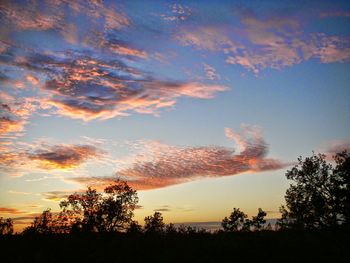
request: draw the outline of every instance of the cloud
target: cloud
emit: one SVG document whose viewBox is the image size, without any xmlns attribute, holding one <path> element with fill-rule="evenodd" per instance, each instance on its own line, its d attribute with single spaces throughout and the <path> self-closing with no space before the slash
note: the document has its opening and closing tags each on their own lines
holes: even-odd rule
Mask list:
<svg viewBox="0 0 350 263">
<path fill-rule="evenodd" d="M 22 211 L 14 208 L 2 207 L 0 207 L 0 214 L 7 214 L 5 215 L 9 214 L 14 215 L 20 214 L 24 214 L 25 212 Z"/>
<path fill-rule="evenodd" d="M 0 75 L 0 79 L 17 99 L 18 95 L 27 96 L 28 88 L 36 99 L 30 102 L 37 107 L 32 109 L 27 113 L 39 112 L 48 116 L 55 114 L 86 121 L 97 119 L 103 120 L 137 113 L 159 115 L 162 109 L 174 107 L 180 98 L 188 98 L 211 99 L 219 92 L 227 90 L 227 86 L 202 83 L 179 79 L 173 80 L 160 77 L 155 73 L 146 71 L 145 63 L 149 60 L 153 59 L 153 55 L 147 50 L 139 48 L 139 43 L 132 43 L 129 38 L 123 37 L 126 29 L 135 26 L 128 16 L 117 6 L 111 3 L 98 1 L 79 1 L 55 0 L 43 2 L 41 6 L 35 2 L 28 2 L 21 4 L 14 2 L 6 1 L 1 4 L 2 19 L 3 23 L 1 29 L 9 31 L 1 45 L 1 65 L 7 75 Z M 34 35 L 55 37 L 55 48 L 43 46 L 38 47 L 26 42 L 18 43 L 11 35 L 21 36 L 23 31 L 29 31 Z M 2 133 L 17 132 L 24 132 L 24 127 L 28 120 L 30 113 L 23 118 L 19 118 L 13 115 L 9 116 L 1 116 L 1 127 Z M 189 15 L 191 9 L 174 3 L 171 7 L 171 13 L 178 16 L 180 20 Z M 214 79 L 216 75 L 212 68 L 206 67 L 207 73 Z M 61 44 L 62 40 L 76 47 L 67 48 Z M 87 25 L 83 27 L 79 20 L 85 18 Z M 22 90 L 14 94 L 13 90 L 15 86 Z M 46 31 L 40 33 L 31 31 Z"/>
<path fill-rule="evenodd" d="M 130 167 L 117 171 L 115 177 L 79 177 L 68 179 L 74 182 L 102 187 L 113 182 L 117 178 L 127 180 L 132 187 L 139 190 L 154 189 L 201 179 L 201 178 L 230 176 L 248 172 L 253 173 L 264 171 L 280 169 L 290 165 L 279 160 L 266 158 L 268 148 L 263 138 L 260 130 L 254 126 L 243 125 L 241 133 L 236 133 L 232 130 L 226 129 L 226 133 L 230 134 L 229 138 L 235 140 L 240 145 L 241 149 L 240 153 L 235 153 L 233 148 L 217 146 L 184 147 L 167 145 L 157 142 L 149 142 L 144 146 L 144 150 L 139 153 Z"/>
<path fill-rule="evenodd" d="M 350 152 L 350 139 L 344 139 L 340 140 L 334 140 L 327 143 L 323 146 L 321 152 L 324 152 L 326 155 L 328 159 L 332 160 L 334 155 L 335 156 L 338 153 L 345 151 L 346 150 L 349 154 Z"/>
<path fill-rule="evenodd" d="M 192 11 L 190 7 L 184 6 L 180 4 L 174 4 L 170 6 L 170 10 L 164 14 L 161 14 L 162 19 L 168 21 L 184 21 L 188 19 L 192 14 Z"/>
<path fill-rule="evenodd" d="M 46 173 L 50 171 L 52 177 L 56 176 L 60 177 L 61 176 L 59 172 L 65 172 L 74 173 L 85 167 L 83 166 L 91 163 L 95 164 L 104 158 L 105 158 L 105 152 L 91 144 L 52 144 L 44 140 L 31 143 L 26 143 L 20 142 L 9 144 L 0 155 L 0 170 L 5 173 L 12 176 L 22 176 L 28 173 Z M 27 179 L 27 181 L 38 181 L 42 179 Z M 47 179 L 51 177 L 45 177 L 43 179 Z"/>
<path fill-rule="evenodd" d="M 158 209 L 154 209 L 153 211 L 158 212 L 168 212 L 172 210 L 169 208 L 156 208 Z"/>
<path fill-rule="evenodd" d="M 215 80 L 220 79 L 220 75 L 216 72 L 215 68 L 205 63 L 203 63 L 205 74 L 206 72 L 206 77 L 210 80 Z"/>
<path fill-rule="evenodd" d="M 25 5 L 17 4 L 11 1 L 1 1 L 0 7 L 1 13 L 6 24 L 11 24 L 18 30 L 47 30 L 55 28 L 59 25 L 63 18 L 63 13 L 56 10 L 51 10 L 51 12 L 45 13 L 40 13 L 36 4 L 29 4 Z"/>
<path fill-rule="evenodd" d="M 148 54 L 144 51 L 137 49 L 129 47 L 126 45 L 109 43 L 105 46 L 113 53 L 115 53 L 121 55 L 128 56 L 132 56 L 141 58 L 145 59 L 148 58 Z"/>
<path fill-rule="evenodd" d="M 348 11 L 339 11 L 341 10 L 335 11 L 336 10 L 332 11 L 322 12 L 319 14 L 320 18 L 339 17 L 350 17 L 350 12 Z"/>
<path fill-rule="evenodd" d="M 4 91 L 0 91 L 0 140 L 1 138 L 0 147 L 5 155 L 7 147 L 11 140 L 17 138 L 23 135 L 25 131 L 25 127 L 31 114 L 40 108 L 40 104 L 36 98 L 26 97 L 28 98 L 17 97 L 8 93 Z"/>
<path fill-rule="evenodd" d="M 106 5 L 101 1 L 89 1 L 79 0 L 75 1 L 61 0 L 55 0 L 53 1 L 46 1 L 39 3 L 34 2 L 16 3 L 13 1 L 2 1 L 0 7 L 1 12 L 5 23 L 15 27 L 18 30 L 32 30 L 43 31 L 53 29 L 62 30 L 64 36 L 67 24 L 65 19 L 67 14 L 74 15 L 81 14 L 89 18 L 89 22 L 92 24 L 103 23 L 103 27 L 107 30 L 121 29 L 130 25 L 130 19 L 119 9 L 112 5 Z M 67 41 L 71 40 L 69 37 Z"/>
<path fill-rule="evenodd" d="M 33 194 L 29 192 L 17 191 L 13 190 L 9 190 L 8 193 L 18 195 L 30 195 Z"/>
<path fill-rule="evenodd" d="M 34 50 L 26 59 L 18 61 L 10 56 L 9 64 L 15 67 L 24 68 L 33 72 L 46 75 L 46 81 L 41 87 L 39 106 L 51 114 L 55 113 L 77 119 L 88 121 L 95 119 L 107 119 L 119 116 L 126 116 L 134 113 L 151 114 L 158 115 L 161 109 L 173 107 L 179 98 L 187 97 L 191 98 L 212 99 L 216 93 L 228 90 L 226 86 L 187 81 L 163 80 L 148 73 L 126 64 L 121 58 L 101 59 L 87 52 L 70 51 L 46 54 Z M 124 48 L 118 52 L 125 56 L 132 55 L 136 56 L 147 56 L 143 52 L 127 47 L 124 43 L 116 42 L 118 46 Z M 32 83 L 39 79 L 34 73 L 26 77 Z"/>
<path fill-rule="evenodd" d="M 295 16 L 285 16 L 273 14 L 265 17 L 258 16 L 254 12 L 247 10 L 242 10 L 238 12 L 239 23 L 232 24 L 223 22 L 219 23 L 215 27 L 201 24 L 191 27 L 184 28 L 176 32 L 174 38 L 182 45 L 195 47 L 200 50 L 215 52 L 220 52 L 224 54 L 226 63 L 234 65 L 239 65 L 257 74 L 263 69 L 268 68 L 279 69 L 301 63 L 303 61 L 313 58 L 318 58 L 321 63 L 346 62 L 350 60 L 350 38 L 345 36 L 336 36 L 328 35 L 316 32 L 307 33 L 303 31 L 303 24 L 302 20 Z"/>
<path fill-rule="evenodd" d="M 181 44 L 185 46 L 194 46 L 198 48 L 198 49 L 202 49 L 212 51 L 223 51 L 227 52 L 231 50 L 231 51 L 235 51 L 242 46 L 230 38 L 225 29 L 220 27 L 204 26 L 195 27 L 183 29 L 176 33 L 174 37 Z"/>
<path fill-rule="evenodd" d="M 73 191 L 74 190 L 70 191 L 52 191 L 44 193 L 42 193 L 42 195 L 46 201 L 59 202 L 62 200 L 67 198 L 67 197 L 75 192 L 81 192 L 84 190 Z"/>
<path fill-rule="evenodd" d="M 62 169 L 73 168 L 77 167 L 87 160 L 91 158 L 95 158 L 99 157 L 101 153 L 96 147 L 89 145 L 58 145 L 36 150 L 33 152 L 28 152 L 27 156 L 29 160 L 33 160 L 38 162 L 40 167 L 47 170 L 54 169 Z"/>
<path fill-rule="evenodd" d="M 318 57 L 322 63 L 342 62 L 346 62 L 350 60 L 350 37 L 346 37 L 332 36 L 331 37 L 321 34 L 316 39 L 310 46 L 313 56 Z"/>
</svg>

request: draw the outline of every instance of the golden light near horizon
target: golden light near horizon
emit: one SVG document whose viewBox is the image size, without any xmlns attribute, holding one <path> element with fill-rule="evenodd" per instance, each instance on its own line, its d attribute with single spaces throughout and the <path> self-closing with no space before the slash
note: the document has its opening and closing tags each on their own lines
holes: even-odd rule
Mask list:
<svg viewBox="0 0 350 263">
<path fill-rule="evenodd" d="M 259 207 L 264 208 L 270 220 L 280 217 L 279 209 L 289 184 L 285 175 L 300 156 L 310 156 L 312 151 L 325 153 L 328 159 L 340 150 L 350 150 L 349 72 L 350 50 L 350 7 L 347 1 L 327 1 L 300 3 L 272 1 L 242 3 L 237 1 L 192 1 L 188 2 L 166 1 L 57 1 L 0 1 L 0 217 L 13 218 L 18 232 L 46 208 L 51 208 L 53 213 L 60 211 L 59 202 L 74 192 L 83 193 L 88 185 L 100 191 L 117 179 L 125 180 L 139 195 L 139 206 L 135 211 L 135 219 L 142 224 L 145 217 L 160 210 L 166 222 L 199 224 L 220 222 L 234 207 L 239 207 L 250 216 L 255 215 Z"/>
</svg>

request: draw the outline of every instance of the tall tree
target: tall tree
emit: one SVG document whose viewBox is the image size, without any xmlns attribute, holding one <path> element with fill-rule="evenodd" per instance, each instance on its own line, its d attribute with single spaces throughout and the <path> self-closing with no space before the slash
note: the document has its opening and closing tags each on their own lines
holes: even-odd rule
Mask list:
<svg viewBox="0 0 350 263">
<path fill-rule="evenodd" d="M 82 194 L 74 194 L 69 196 L 66 200 L 62 201 L 60 205 L 63 211 L 62 212 L 74 218 L 74 222 L 72 222 L 73 231 L 74 230 L 89 232 L 113 232 L 125 230 L 132 220 L 138 199 L 136 191 L 131 188 L 126 182 L 121 181 L 117 181 L 112 185 L 105 187 L 103 196 L 94 189 L 88 188 L 86 192 Z"/>
<path fill-rule="evenodd" d="M 338 176 L 341 186 L 337 190 L 335 194 L 338 201 L 338 204 L 337 204 L 341 214 L 343 215 L 344 223 L 348 225 L 350 224 L 350 154 L 346 151 L 337 154 L 334 159 L 335 159 L 336 166 L 333 172 Z"/>
<path fill-rule="evenodd" d="M 336 226 L 340 224 L 349 222 L 349 159 L 349 154 L 346 152 L 336 154 L 334 158 L 336 165 L 334 169 L 331 163 L 326 162 L 326 156 L 322 154 L 314 154 L 310 157 L 303 159 L 298 157 L 298 163 L 292 169 L 287 171 L 286 178 L 294 181 L 287 190 L 285 196 L 286 206 L 282 206 L 280 209 L 282 216 L 278 223 L 281 227 L 300 228 L 320 228 Z"/>
</svg>

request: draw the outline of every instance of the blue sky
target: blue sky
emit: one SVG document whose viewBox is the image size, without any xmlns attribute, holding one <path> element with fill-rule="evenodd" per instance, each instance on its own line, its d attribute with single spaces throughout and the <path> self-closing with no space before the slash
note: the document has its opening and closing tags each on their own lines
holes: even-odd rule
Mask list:
<svg viewBox="0 0 350 263">
<path fill-rule="evenodd" d="M 31 218 L 48 206 L 57 211 L 60 199 L 75 191 L 81 191 L 88 185 L 101 189 L 117 178 L 125 179 L 139 191 L 141 209 L 136 210 L 136 218 L 140 221 L 155 210 L 162 210 L 167 221 L 176 222 L 220 221 L 235 206 L 253 215 L 259 206 L 268 211 L 268 217 L 276 218 L 288 183 L 284 176 L 285 172 L 298 157 L 311 155 L 313 150 L 331 155 L 338 150 L 349 149 L 350 125 L 350 76 L 349 72 L 350 50 L 350 4 L 346 1 L 294 1 L 289 3 L 278 1 L 158 1 L 80 1 L 49 0 L 45 1 L 3 1 L 0 5 L 0 94 L 1 104 L 0 127 L 1 150 L 0 173 L 0 216 L 8 217 Z M 28 222 L 17 220 L 19 228 Z"/>
</svg>

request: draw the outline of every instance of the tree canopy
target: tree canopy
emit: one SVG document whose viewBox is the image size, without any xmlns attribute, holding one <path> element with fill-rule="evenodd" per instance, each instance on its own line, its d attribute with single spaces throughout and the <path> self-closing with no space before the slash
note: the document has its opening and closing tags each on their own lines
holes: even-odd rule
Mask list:
<svg viewBox="0 0 350 263">
<path fill-rule="evenodd" d="M 336 165 L 335 167 L 326 160 L 326 155 L 320 154 L 314 154 L 310 157 L 303 159 L 298 157 L 298 162 L 292 169 L 287 171 L 286 175 L 287 179 L 294 181 L 287 190 L 285 197 L 286 205 L 280 208 L 282 216 L 278 223 L 283 228 L 318 228 L 333 227 L 342 224 L 349 224 L 349 214 L 350 190 L 349 186 L 350 174 L 350 155 L 345 151 L 337 154 L 333 157 Z"/>
<path fill-rule="evenodd" d="M 129 225 L 133 222 L 132 220 L 138 199 L 136 191 L 131 188 L 126 182 L 117 181 L 113 184 L 105 188 L 103 193 L 98 193 L 97 190 L 90 187 L 83 193 L 76 193 L 71 195 L 65 200 L 61 201 L 60 206 L 62 210 L 60 213 L 53 215 L 49 209 L 45 210 L 41 215 L 35 218 L 31 226 L 27 227 L 23 233 L 28 233 L 44 234 L 57 233 L 82 232 L 98 232 L 102 233 L 119 232 L 127 229 Z"/>
<path fill-rule="evenodd" d="M 163 221 L 163 217 L 161 213 L 160 212 L 156 212 L 152 215 L 154 216 L 149 216 L 145 217 L 145 225 L 144 227 L 146 232 L 153 233 L 159 233 L 163 232 L 164 228 L 165 225 Z"/>
<path fill-rule="evenodd" d="M 230 216 L 223 219 L 221 224 L 225 232 L 247 231 L 256 230 L 261 230 L 266 222 L 265 217 L 267 215 L 265 211 L 264 211 L 260 208 L 258 209 L 258 213 L 255 217 L 254 215 L 251 220 L 249 219 L 248 218 L 246 214 L 238 208 L 233 208 L 233 210 L 230 215 Z"/>
<path fill-rule="evenodd" d="M 0 235 L 11 235 L 13 232 L 13 220 L 10 218 L 4 219 L 6 218 L 0 217 Z"/>
</svg>

